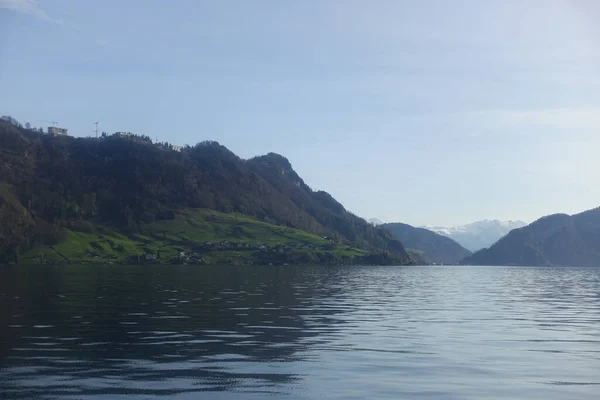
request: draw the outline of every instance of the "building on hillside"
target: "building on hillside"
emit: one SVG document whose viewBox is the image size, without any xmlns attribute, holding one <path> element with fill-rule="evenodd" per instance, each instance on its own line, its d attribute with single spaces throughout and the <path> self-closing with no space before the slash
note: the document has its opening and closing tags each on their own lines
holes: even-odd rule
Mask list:
<svg viewBox="0 0 600 400">
<path fill-rule="evenodd" d="M 171 149 L 175 151 L 180 152 L 182 151 L 182 147 L 181 146 L 177 146 L 173 145 L 172 144 Z"/>
<path fill-rule="evenodd" d="M 133 136 L 133 133 L 129 132 L 116 132 L 115 135 L 120 136 Z"/>
<path fill-rule="evenodd" d="M 47 130 L 49 135 L 58 136 L 68 136 L 68 129 L 64 128 L 61 128 L 53 126 L 52 127 L 48 127 Z"/>
</svg>

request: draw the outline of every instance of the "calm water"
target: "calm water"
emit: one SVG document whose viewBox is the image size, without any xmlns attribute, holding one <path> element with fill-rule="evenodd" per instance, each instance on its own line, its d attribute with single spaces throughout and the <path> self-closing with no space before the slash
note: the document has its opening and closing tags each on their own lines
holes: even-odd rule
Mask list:
<svg viewBox="0 0 600 400">
<path fill-rule="evenodd" d="M 105 399 L 136 398 L 213 399 L 281 397 L 361 399 L 365 398 L 472 399 L 600 399 L 600 268 L 416 267 L 362 267 L 340 268 L 296 267 L 159 267 L 90 267 L 0 268 L 0 399 Z"/>
</svg>

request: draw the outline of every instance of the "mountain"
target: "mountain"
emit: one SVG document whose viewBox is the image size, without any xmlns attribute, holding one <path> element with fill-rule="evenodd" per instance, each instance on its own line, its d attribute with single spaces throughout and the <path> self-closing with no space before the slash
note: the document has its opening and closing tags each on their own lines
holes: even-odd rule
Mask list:
<svg viewBox="0 0 600 400">
<path fill-rule="evenodd" d="M 37 246 L 54 245 L 65 240 L 66 230 L 99 225 L 129 235 L 148 233 L 156 221 L 173 220 L 180 211 L 188 209 L 208 209 L 227 214 L 236 213 L 248 216 L 265 223 L 297 229 L 322 237 L 327 237 L 333 242 L 385 255 L 399 262 L 410 262 L 410 258 L 403 246 L 389 231 L 375 227 L 349 212 L 326 192 L 313 190 L 299 177 L 285 157 L 272 153 L 245 161 L 215 141 L 207 141 L 180 149 L 165 143 L 152 143 L 149 137 L 138 135 L 104 135 L 100 138 L 80 138 L 48 135 L 25 129 L 14 121 L 0 120 L 0 261 L 14 260 L 21 253 Z"/>
<path fill-rule="evenodd" d="M 471 251 L 464 248 L 456 242 L 449 238 L 423 228 L 418 228 L 402 223 L 386 223 L 380 227 L 388 229 L 405 245 L 408 250 L 416 251 L 422 259 L 429 263 L 444 264 L 457 264 L 466 257 L 471 255 Z"/>
<path fill-rule="evenodd" d="M 524 221 L 517 221 L 484 220 L 474 222 L 469 224 L 451 227 L 437 227 L 425 226 L 425 228 L 434 232 L 452 239 L 467 249 L 474 252 L 483 248 L 486 248 L 490 246 L 513 229 L 519 228 L 527 225 Z"/>
<path fill-rule="evenodd" d="M 463 264 L 492 265 L 572 266 L 600 266 L 600 207 L 576 215 L 556 214 L 544 217 L 526 226 L 512 231 L 489 248 L 481 250 L 463 260 Z"/>
</svg>

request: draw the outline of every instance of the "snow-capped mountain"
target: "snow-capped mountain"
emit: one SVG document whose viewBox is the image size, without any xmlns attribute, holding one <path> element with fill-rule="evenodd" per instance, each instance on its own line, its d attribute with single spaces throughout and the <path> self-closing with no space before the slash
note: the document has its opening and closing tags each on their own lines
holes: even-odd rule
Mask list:
<svg viewBox="0 0 600 400">
<path fill-rule="evenodd" d="M 375 226 L 379 225 L 384 224 L 384 222 L 376 218 L 371 218 L 366 221 L 368 222 Z"/>
<path fill-rule="evenodd" d="M 486 248 L 490 246 L 513 229 L 519 228 L 528 224 L 520 220 L 514 221 L 487 220 L 477 221 L 469 224 L 451 227 L 445 227 L 423 226 L 427 229 L 448 237 L 454 240 L 464 247 L 474 252 L 483 248 Z"/>
</svg>

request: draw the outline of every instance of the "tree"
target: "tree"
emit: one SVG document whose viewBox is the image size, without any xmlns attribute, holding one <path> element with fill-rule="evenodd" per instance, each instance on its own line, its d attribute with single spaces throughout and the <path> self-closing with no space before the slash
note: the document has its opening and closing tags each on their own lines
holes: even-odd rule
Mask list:
<svg viewBox="0 0 600 400">
<path fill-rule="evenodd" d="M 137 225 L 134 220 L 133 216 L 133 212 L 129 206 L 127 206 L 123 209 L 122 214 L 122 218 L 125 230 L 129 232 L 137 232 Z"/>
<path fill-rule="evenodd" d="M 31 124 L 28 122 L 26 122 L 25 125 L 25 127 L 27 130 L 31 130 Z"/>
<path fill-rule="evenodd" d="M 83 210 L 85 215 L 91 217 L 95 216 L 97 208 L 96 207 L 96 194 L 97 193 L 93 192 L 88 194 L 84 194 L 83 203 Z"/>
<path fill-rule="evenodd" d="M 5 115 L 1 117 L 1 119 L 16 127 L 21 128 L 22 128 L 22 125 L 14 118 L 10 116 L 6 115 Z"/>
</svg>

